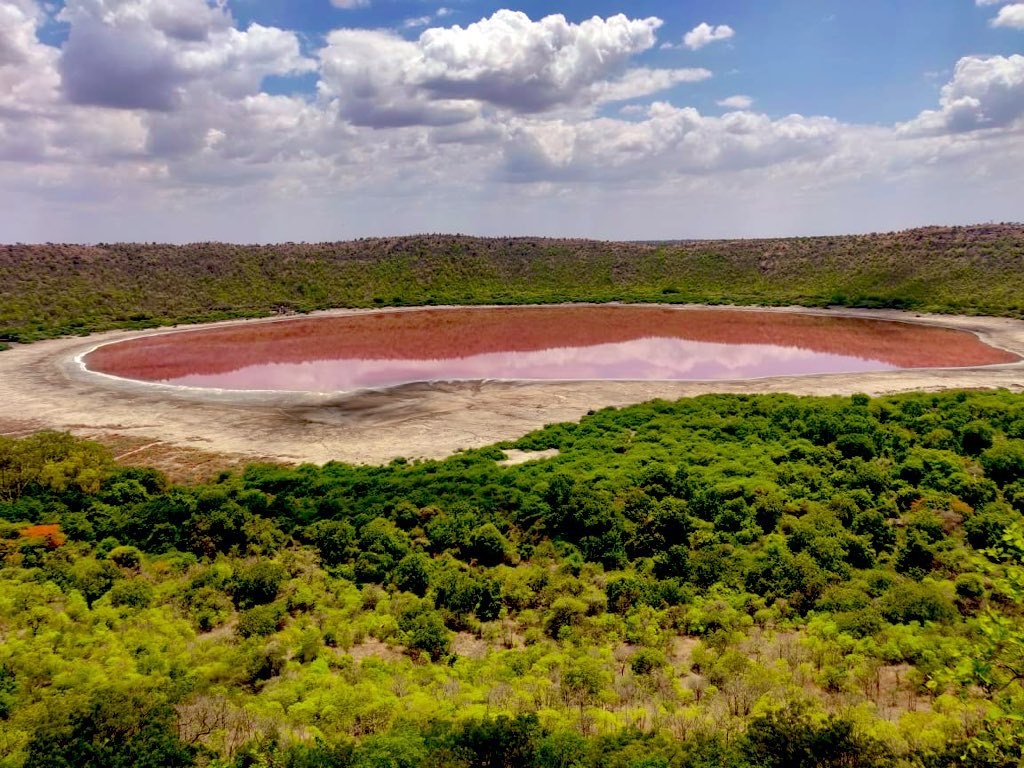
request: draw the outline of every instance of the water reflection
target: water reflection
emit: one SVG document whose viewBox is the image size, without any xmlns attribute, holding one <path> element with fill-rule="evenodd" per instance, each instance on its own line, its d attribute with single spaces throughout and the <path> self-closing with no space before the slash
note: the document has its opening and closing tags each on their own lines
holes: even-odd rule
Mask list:
<svg viewBox="0 0 1024 768">
<path fill-rule="evenodd" d="M 1015 361 L 1017 356 L 988 346 L 970 333 L 905 323 L 811 315 L 749 311 L 608 306 L 473 308 L 374 313 L 234 325 L 155 335 L 100 347 L 84 360 L 90 369 L 129 378 L 200 387 L 248 390 L 327 391 L 390 386 L 419 381 L 500 379 L 519 380 L 717 380 L 820 373 L 850 373 L 918 367 L 966 366 Z"/>
<path fill-rule="evenodd" d="M 193 374 L 166 380 L 170 383 L 209 388 L 296 391 L 330 391 L 366 387 L 384 387 L 420 381 L 497 379 L 522 380 L 713 380 L 821 373 L 846 373 L 895 369 L 892 365 L 879 361 L 838 354 L 820 353 L 799 348 L 749 344 L 732 345 L 663 338 L 647 338 L 624 342 L 601 344 L 580 348 L 558 348 L 524 352 L 498 352 L 446 359 L 396 360 L 324 359 L 298 363 L 271 363 L 247 366 L 225 373 Z"/>
</svg>

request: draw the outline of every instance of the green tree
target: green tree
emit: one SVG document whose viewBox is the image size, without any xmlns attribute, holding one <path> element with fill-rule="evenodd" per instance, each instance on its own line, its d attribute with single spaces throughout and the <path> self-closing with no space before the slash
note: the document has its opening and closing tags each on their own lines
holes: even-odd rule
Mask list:
<svg viewBox="0 0 1024 768">
<path fill-rule="evenodd" d="M 192 766 L 195 752 L 180 741 L 173 729 L 174 713 L 169 704 L 154 691 L 146 689 L 127 689 L 108 687 L 96 692 L 87 700 L 66 699 L 53 704 L 32 735 L 26 747 L 25 768 L 172 768 Z"/>
</svg>

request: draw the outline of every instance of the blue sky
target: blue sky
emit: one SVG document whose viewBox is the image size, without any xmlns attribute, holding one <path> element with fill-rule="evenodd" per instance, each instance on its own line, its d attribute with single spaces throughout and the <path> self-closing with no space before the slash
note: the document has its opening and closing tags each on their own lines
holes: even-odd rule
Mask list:
<svg viewBox="0 0 1024 768">
<path fill-rule="evenodd" d="M 925 224 L 1024 219 L 1021 196 L 1013 194 L 1024 169 L 1024 5 L 1010 0 L 727 0 L 496 4 L 458 0 L 105 0 L 0 0 L 0 230 L 17 240 L 208 239 L 252 240 L 321 239 L 427 231 L 638 238 L 775 235 L 878 230 Z"/>
<path fill-rule="evenodd" d="M 976 53 L 1013 54 L 1023 49 L 1019 30 L 991 28 L 992 9 L 954 0 L 710 0 L 574 3 L 556 8 L 571 21 L 626 12 L 631 17 L 657 16 L 665 21 L 658 37 L 677 44 L 686 32 L 703 22 L 729 24 L 738 34 L 726 45 L 711 45 L 699 51 L 654 49 L 639 59 L 658 66 L 709 66 L 721 75 L 715 81 L 671 93 L 710 110 L 728 89 L 756 95 L 761 108 L 772 114 L 825 114 L 852 121 L 889 122 L 908 120 L 935 103 L 937 92 L 959 57 Z M 554 11 L 550 2 L 495 3 L 382 0 L 362 9 L 342 10 L 327 3 L 280 0 L 235 0 L 231 6 L 237 18 L 299 30 L 314 48 L 331 29 L 340 26 L 394 28 L 413 39 L 423 28 L 403 28 L 404 22 L 434 14 L 440 6 L 452 10 L 441 23 L 466 25 L 509 6 L 538 19 Z"/>
</svg>

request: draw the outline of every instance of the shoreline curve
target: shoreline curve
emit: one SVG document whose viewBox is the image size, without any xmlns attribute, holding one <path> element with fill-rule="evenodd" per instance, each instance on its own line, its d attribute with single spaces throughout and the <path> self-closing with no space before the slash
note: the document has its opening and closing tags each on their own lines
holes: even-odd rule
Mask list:
<svg viewBox="0 0 1024 768">
<path fill-rule="evenodd" d="M 739 307 L 728 305 L 657 305 L 667 307 L 848 317 L 909 323 L 969 331 L 989 345 L 1023 358 L 1016 362 L 961 368 L 921 368 L 853 374 L 813 374 L 711 381 L 533 381 L 486 380 L 425 382 L 389 388 L 320 393 L 200 389 L 126 379 L 86 369 L 82 358 L 96 347 L 135 338 L 197 329 L 285 321 L 296 316 L 249 319 L 139 331 L 111 331 L 84 337 L 61 338 L 15 346 L 0 355 L 0 433 L 18 434 L 37 429 L 57 429 L 96 439 L 118 435 L 180 449 L 233 456 L 243 461 L 272 460 L 288 463 L 324 463 L 331 460 L 379 465 L 397 458 L 441 458 L 461 450 L 514 439 L 549 423 L 577 420 L 592 409 L 624 406 L 658 398 L 670 400 L 707 393 L 758 393 L 781 392 L 803 395 L 887 394 L 960 388 L 1024 390 L 1024 320 L 993 317 L 924 314 L 895 310 L 820 309 L 800 307 Z M 326 310 L 302 317 L 417 311 L 423 307 Z"/>
</svg>

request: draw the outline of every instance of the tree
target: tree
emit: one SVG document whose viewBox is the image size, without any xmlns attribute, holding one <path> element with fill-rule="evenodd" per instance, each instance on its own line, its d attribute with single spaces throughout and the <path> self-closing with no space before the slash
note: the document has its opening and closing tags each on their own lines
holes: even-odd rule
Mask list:
<svg viewBox="0 0 1024 768">
<path fill-rule="evenodd" d="M 402 559 L 394 569 L 394 583 L 401 590 L 410 592 L 420 597 L 425 596 L 430 586 L 430 578 L 428 568 L 429 558 L 421 553 L 413 553 Z"/>
<path fill-rule="evenodd" d="M 791 704 L 784 709 L 771 711 L 751 720 L 743 739 L 742 750 L 753 765 L 763 768 L 871 768 L 890 764 L 890 758 L 880 744 L 867 737 L 856 734 L 851 722 L 833 717 L 814 719 L 804 704 Z"/>
<path fill-rule="evenodd" d="M 582 621 L 587 609 L 586 604 L 575 598 L 563 596 L 553 602 L 544 620 L 544 631 L 551 637 L 557 639 L 565 628 L 576 626 Z"/>
<path fill-rule="evenodd" d="M 25 768 L 182 768 L 193 765 L 194 751 L 180 741 L 173 729 L 174 711 L 157 692 L 147 689 L 127 689 L 109 687 L 96 692 L 88 701 L 66 699 L 50 706 L 46 716 L 38 725 L 26 748 Z"/>
<path fill-rule="evenodd" d="M 512 549 L 511 545 L 493 523 L 487 523 L 478 527 L 471 532 L 466 550 L 466 554 L 482 566 L 495 566 L 510 559 Z"/>
<path fill-rule="evenodd" d="M 502 715 L 494 719 L 471 721 L 463 725 L 461 734 L 457 736 L 456 743 L 473 755 L 472 768 L 517 768 L 534 765 L 537 748 L 543 732 L 536 714 L 528 713 L 511 718 Z"/>
<path fill-rule="evenodd" d="M 605 686 L 610 683 L 610 675 L 605 665 L 592 657 L 582 657 L 570 661 L 562 670 L 561 688 L 563 697 L 567 704 L 578 706 L 581 712 L 588 705 L 595 701 Z"/>
<path fill-rule="evenodd" d="M 998 484 L 1002 486 L 1024 478 L 1024 440 L 1008 440 L 1003 442 L 995 444 L 980 455 L 979 460 L 987 475 Z"/>
<path fill-rule="evenodd" d="M 443 618 L 435 611 L 430 609 L 428 604 L 420 604 L 402 615 L 399 619 L 399 629 L 405 633 L 406 640 L 405 644 L 409 649 L 426 653 L 432 661 L 436 661 L 448 654 L 451 648 L 451 634 L 445 625 Z"/>
<path fill-rule="evenodd" d="M 287 578 L 287 572 L 280 564 L 270 561 L 261 560 L 240 568 L 232 580 L 231 591 L 235 603 L 239 609 L 246 609 L 272 602 L 278 596 L 281 586 Z"/>
</svg>

